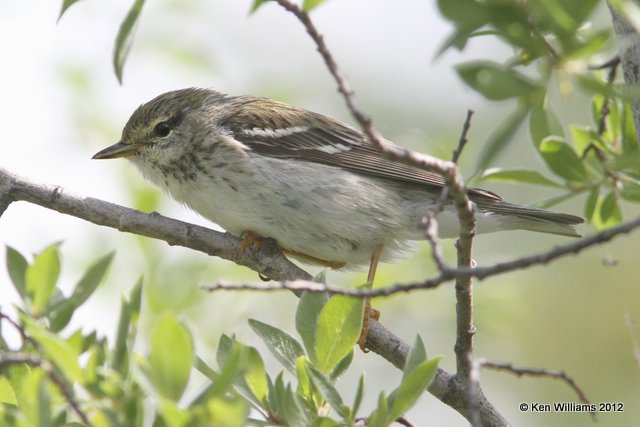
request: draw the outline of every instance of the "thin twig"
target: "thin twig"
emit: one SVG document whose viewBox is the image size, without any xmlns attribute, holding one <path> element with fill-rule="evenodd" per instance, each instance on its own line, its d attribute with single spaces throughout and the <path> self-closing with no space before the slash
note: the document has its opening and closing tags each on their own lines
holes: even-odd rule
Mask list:
<svg viewBox="0 0 640 427">
<path fill-rule="evenodd" d="M 463 268 L 452 268 L 448 267 L 437 276 L 425 281 L 405 284 L 398 284 L 388 287 L 370 290 L 362 289 L 347 289 L 328 286 L 318 290 L 316 282 L 296 283 L 290 290 L 304 290 L 312 292 L 326 292 L 330 294 L 337 294 L 358 297 L 382 297 L 404 292 L 408 292 L 420 289 L 425 290 L 435 288 L 448 281 L 455 279 L 460 276 L 471 276 L 481 280 L 500 274 L 528 268 L 534 266 L 547 264 L 557 259 L 570 254 L 576 254 L 591 247 L 607 242 L 620 235 L 629 233 L 640 227 L 640 218 L 600 232 L 572 243 L 558 246 L 548 251 L 485 267 Z M 218 285 L 202 287 L 208 291 L 225 290 L 257 290 L 270 291 L 288 289 L 290 282 L 270 286 L 262 284 Z"/>
<path fill-rule="evenodd" d="M 478 359 L 478 363 L 480 367 L 509 372 L 518 376 L 518 377 L 525 376 L 546 377 L 559 379 L 565 382 L 571 388 L 572 388 L 582 402 L 589 405 L 591 403 L 586 394 L 577 384 L 574 379 L 563 371 L 555 371 L 543 369 L 518 367 L 514 366 L 510 363 L 503 363 L 495 362 L 484 359 Z M 596 414 L 595 411 L 590 411 L 592 417 L 595 421 Z"/>
</svg>

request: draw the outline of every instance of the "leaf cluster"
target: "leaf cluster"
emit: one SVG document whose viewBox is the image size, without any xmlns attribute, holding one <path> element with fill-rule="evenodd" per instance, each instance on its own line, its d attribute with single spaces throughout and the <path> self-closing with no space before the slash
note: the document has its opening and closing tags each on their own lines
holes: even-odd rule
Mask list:
<svg viewBox="0 0 640 427">
<path fill-rule="evenodd" d="M 104 255 L 88 267 L 68 297 L 58 288 L 61 266 L 60 245 L 54 244 L 35 255 L 32 262 L 14 249 L 7 247 L 6 265 L 13 285 L 21 297 L 16 321 L 2 312 L 0 326 L 8 325 L 18 329 L 22 343 L 18 348 L 5 338 L 5 328 L 0 330 L 0 425 L 27 426 L 33 425 L 62 426 L 203 426 L 286 425 L 335 426 L 354 425 L 364 393 L 364 375 L 360 379 L 356 394 L 349 405 L 334 384 L 350 366 L 362 326 L 364 299 L 304 292 L 297 309 L 295 322 L 301 341 L 279 329 L 257 320 L 248 323 L 283 367 L 275 377 L 268 375 L 261 352 L 226 335 L 220 337 L 216 357 L 217 369 L 210 367 L 212 362 L 198 356 L 190 329 L 173 315 L 167 315 L 158 320 L 145 347 L 149 350 L 144 354 L 137 353 L 138 325 L 142 302 L 142 279 L 135 285 L 128 298 L 123 298 L 114 342 L 82 329 L 68 330 L 74 313 L 83 306 L 102 281 L 113 258 L 113 254 Z M 434 378 L 439 358 L 427 359 L 423 343 L 418 337 L 406 364 L 401 384 L 389 394 L 380 393 L 377 406 L 368 417 L 370 426 L 387 426 L 413 406 Z M 188 397 L 187 388 L 196 369 L 209 380 L 195 397 Z"/>
</svg>

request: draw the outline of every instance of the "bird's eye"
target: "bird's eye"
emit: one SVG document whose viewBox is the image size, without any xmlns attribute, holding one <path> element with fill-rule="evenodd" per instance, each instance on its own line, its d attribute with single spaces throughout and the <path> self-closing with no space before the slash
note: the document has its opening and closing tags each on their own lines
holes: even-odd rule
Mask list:
<svg viewBox="0 0 640 427">
<path fill-rule="evenodd" d="M 160 137 L 164 137 L 168 136 L 172 129 L 172 128 L 171 124 L 165 121 L 159 123 L 154 127 L 154 131 L 155 135 Z"/>
</svg>

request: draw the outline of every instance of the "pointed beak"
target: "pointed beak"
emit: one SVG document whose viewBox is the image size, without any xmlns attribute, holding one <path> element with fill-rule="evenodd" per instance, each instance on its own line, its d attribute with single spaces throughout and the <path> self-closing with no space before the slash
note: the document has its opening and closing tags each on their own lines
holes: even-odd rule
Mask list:
<svg viewBox="0 0 640 427">
<path fill-rule="evenodd" d="M 91 159 L 109 159 L 127 157 L 135 154 L 139 149 L 141 145 L 135 144 L 126 144 L 121 141 L 100 151 L 95 154 Z"/>
</svg>

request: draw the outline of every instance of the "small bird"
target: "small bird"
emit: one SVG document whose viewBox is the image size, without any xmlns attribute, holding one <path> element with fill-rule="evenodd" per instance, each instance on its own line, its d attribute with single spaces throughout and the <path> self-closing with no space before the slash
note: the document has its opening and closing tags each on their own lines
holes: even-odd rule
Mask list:
<svg viewBox="0 0 640 427">
<path fill-rule="evenodd" d="M 209 89 L 189 88 L 165 93 L 138 108 L 127 122 L 119 142 L 96 153 L 94 159 L 126 158 L 136 166 L 144 176 L 176 199 L 233 234 L 251 238 L 267 237 L 275 239 L 284 252 L 304 260 L 333 267 L 367 265 L 376 251 L 383 262 L 389 260 L 410 241 L 426 239 L 420 220 L 436 203 L 444 183 L 439 175 L 389 159 L 374 146 L 363 133 L 334 118 L 273 100 L 250 96 L 231 96 Z M 583 222 L 581 217 L 508 203 L 492 192 L 469 187 L 468 194 L 475 207 L 477 233 L 519 229 L 569 236 L 579 236 L 572 226 Z M 454 206 L 449 201 L 437 217 L 440 237 L 450 238 L 458 236 L 459 226 Z"/>
</svg>

